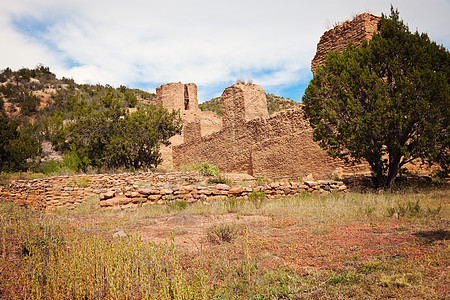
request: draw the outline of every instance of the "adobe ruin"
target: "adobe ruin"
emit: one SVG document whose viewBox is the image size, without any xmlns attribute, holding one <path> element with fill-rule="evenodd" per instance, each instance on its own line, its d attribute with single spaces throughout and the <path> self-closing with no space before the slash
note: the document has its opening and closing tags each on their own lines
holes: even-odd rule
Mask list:
<svg viewBox="0 0 450 300">
<path fill-rule="evenodd" d="M 161 105 L 167 109 L 171 109 L 183 111 L 198 111 L 197 86 L 193 83 L 183 84 L 180 82 L 176 83 L 170 83 L 163 85 L 159 86 L 156 90 L 156 104 Z"/>
<path fill-rule="evenodd" d="M 171 160 L 169 165 L 177 169 L 184 165 L 201 161 L 206 161 L 219 167 L 222 172 L 233 173 L 245 173 L 256 176 L 278 177 L 282 176 L 303 177 L 311 174 L 318 179 L 335 175 L 342 176 L 348 174 L 366 174 L 371 171 L 366 163 L 353 166 L 346 165 L 343 161 L 332 158 L 314 142 L 311 128 L 300 105 L 268 116 L 266 92 L 259 85 L 238 83 L 226 88 L 222 95 L 222 118 L 220 124 L 215 120 L 213 130 L 206 130 L 208 117 L 198 110 L 196 86 L 192 84 L 171 83 L 157 88 L 157 102 L 167 108 L 180 110 L 184 123 L 183 136 L 173 137 L 173 144 L 170 148 L 170 157 L 164 157 L 165 162 Z M 355 45 L 359 45 L 365 40 L 370 39 L 377 30 L 377 25 L 380 18 L 370 14 L 363 14 L 324 33 L 317 47 L 317 52 L 311 64 L 313 74 L 319 65 L 324 64 L 325 54 L 332 50 L 343 50 L 351 40 Z M 196 112 L 194 118 L 191 112 Z"/>
<path fill-rule="evenodd" d="M 324 63 L 326 54 L 331 51 L 343 51 L 351 41 L 354 45 L 359 46 L 365 41 L 371 39 L 378 29 L 378 24 L 381 18 L 377 16 L 367 13 L 363 13 L 354 18 L 353 20 L 345 22 L 341 25 L 339 25 L 327 31 L 322 35 L 318 44 L 316 53 L 311 63 L 311 70 L 314 74 L 317 68 Z"/>
<path fill-rule="evenodd" d="M 365 164 L 354 167 L 347 166 L 341 161 L 332 158 L 313 141 L 312 130 L 308 122 L 304 117 L 302 108 L 299 106 L 268 116 L 265 91 L 258 85 L 237 83 L 223 91 L 222 100 L 223 126 L 221 130 L 212 134 L 204 136 L 200 135 L 201 125 L 197 122 L 189 123 L 185 128 L 184 143 L 173 146 L 173 165 L 177 169 L 184 165 L 201 161 L 207 161 L 219 167 L 222 172 L 237 173 L 246 173 L 253 176 L 266 176 L 270 177 L 287 176 L 296 176 L 303 177 L 311 174 L 315 177 L 320 178 L 330 176 L 337 173 L 367 172 Z"/>
</svg>

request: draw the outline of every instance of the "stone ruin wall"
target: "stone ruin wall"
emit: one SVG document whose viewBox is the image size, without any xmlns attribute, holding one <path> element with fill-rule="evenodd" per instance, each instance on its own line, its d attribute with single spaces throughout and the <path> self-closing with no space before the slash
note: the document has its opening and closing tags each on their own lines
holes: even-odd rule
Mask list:
<svg viewBox="0 0 450 300">
<path fill-rule="evenodd" d="M 173 158 L 172 149 L 174 145 L 178 145 L 184 142 L 183 136 L 185 135 L 189 136 L 190 132 L 189 127 L 190 122 L 199 123 L 200 128 L 200 135 L 207 135 L 219 131 L 222 127 L 222 120 L 212 112 L 204 112 L 198 109 L 197 86 L 193 83 L 183 84 L 180 82 L 176 83 L 169 83 L 159 86 L 156 90 L 156 105 L 160 105 L 169 110 L 179 110 L 181 118 L 183 122 L 183 134 L 174 136 L 170 139 L 171 145 L 167 146 L 161 146 L 160 151 L 163 161 L 160 167 L 164 169 L 173 169 Z"/>
<path fill-rule="evenodd" d="M 163 85 L 159 86 L 156 90 L 157 97 L 156 98 L 156 104 L 161 105 L 167 109 L 171 109 L 183 111 L 198 111 L 197 86 L 193 83 L 185 84 L 179 83 L 170 83 Z"/>
<path fill-rule="evenodd" d="M 207 136 L 203 136 L 192 132 L 199 129 L 198 124 L 190 124 L 186 127 L 189 133 L 186 137 L 184 144 L 173 146 L 173 162 L 175 168 L 199 161 L 207 161 L 217 166 L 224 172 L 232 172 L 245 173 L 255 176 L 267 176 L 271 177 L 284 176 L 296 176 L 303 177 L 311 174 L 317 178 L 330 176 L 337 172 L 344 173 L 366 172 L 365 166 L 350 167 L 345 165 L 342 161 L 333 159 L 313 141 L 312 129 L 304 117 L 301 107 L 290 109 L 267 116 L 267 107 L 260 109 L 266 102 L 264 89 L 256 85 L 235 84 L 225 90 L 222 96 L 222 109 L 224 117 L 222 130 Z M 246 112 L 245 101 L 249 100 L 248 95 L 250 95 L 253 103 Z M 259 115 L 263 116 L 247 120 L 250 116 Z M 231 106 L 233 110 L 226 111 Z"/>
<path fill-rule="evenodd" d="M 302 109 L 298 107 L 268 116 L 266 95 L 263 89 L 257 85 L 237 83 L 224 91 L 222 95 L 222 127 L 217 126 L 214 131 L 204 132 L 204 122 L 197 119 L 181 115 L 184 121 L 184 144 L 180 137 L 176 137 L 176 142 L 171 146 L 170 159 L 173 167 L 179 168 L 183 165 L 200 161 L 207 161 L 217 166 L 224 172 L 238 172 L 245 173 L 255 176 L 306 176 L 310 174 L 318 178 L 335 175 L 342 176 L 353 174 L 366 174 L 371 171 L 366 163 L 355 166 L 347 166 L 340 160 L 333 159 L 313 141 L 312 129 L 304 117 Z M 325 56 L 329 51 L 344 50 L 350 41 L 359 46 L 365 40 L 371 39 L 377 31 L 380 17 L 365 13 L 324 33 L 317 46 L 317 52 L 311 64 L 313 74 L 319 65 L 324 64 Z M 179 95 L 188 88 L 179 83 L 163 86 L 157 89 L 158 99 L 167 98 L 165 107 L 179 109 L 183 112 L 182 96 L 175 97 L 173 92 L 168 92 L 167 87 L 175 87 Z"/>
<path fill-rule="evenodd" d="M 330 51 L 341 51 L 345 49 L 350 41 L 357 46 L 361 45 L 366 40 L 370 40 L 377 31 L 378 29 L 378 23 L 381 18 L 367 13 L 365 13 L 358 16 L 354 19 L 327 31 L 321 37 L 317 46 L 317 50 L 311 65 L 311 70 L 314 74 L 317 68 L 324 63 L 326 54 Z"/>
</svg>

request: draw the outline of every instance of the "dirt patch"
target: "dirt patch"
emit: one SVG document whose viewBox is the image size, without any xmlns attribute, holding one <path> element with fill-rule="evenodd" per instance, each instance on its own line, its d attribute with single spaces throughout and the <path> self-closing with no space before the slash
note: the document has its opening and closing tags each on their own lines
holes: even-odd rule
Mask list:
<svg viewBox="0 0 450 300">
<path fill-rule="evenodd" d="M 137 229 L 144 243 L 152 242 L 159 243 L 169 242 L 172 236 L 175 242 L 182 251 L 195 252 L 205 248 L 209 244 L 206 237 L 208 228 L 220 223 L 232 223 L 245 226 L 258 224 L 263 226 L 271 221 L 270 217 L 260 216 L 237 216 L 237 214 L 227 214 L 216 216 L 210 216 L 194 215 L 182 213 L 171 217 L 160 217 L 141 222 L 133 227 L 129 228 L 128 232 L 132 232 Z"/>
</svg>

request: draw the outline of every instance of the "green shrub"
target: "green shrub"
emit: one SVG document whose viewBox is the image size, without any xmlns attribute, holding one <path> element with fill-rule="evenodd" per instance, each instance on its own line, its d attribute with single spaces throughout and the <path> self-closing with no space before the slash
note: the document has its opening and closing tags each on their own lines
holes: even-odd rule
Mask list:
<svg viewBox="0 0 450 300">
<path fill-rule="evenodd" d="M 209 176 L 219 176 L 220 174 L 219 168 L 207 162 L 198 162 L 193 164 L 182 166 L 181 170 L 184 171 L 193 171 L 201 173 L 202 175 Z"/>
<path fill-rule="evenodd" d="M 252 201 L 257 209 L 261 208 L 265 200 L 266 196 L 266 195 L 264 191 L 259 191 L 253 190 L 248 196 L 249 200 Z"/>
<path fill-rule="evenodd" d="M 207 183 L 212 184 L 223 184 L 232 185 L 232 181 L 227 178 L 227 177 L 220 175 L 210 178 L 208 178 Z"/>
<path fill-rule="evenodd" d="M 175 201 L 171 202 L 169 206 L 171 210 L 177 211 L 181 211 L 185 210 L 187 206 L 187 202 L 183 200 L 179 200 L 181 201 Z"/>
</svg>

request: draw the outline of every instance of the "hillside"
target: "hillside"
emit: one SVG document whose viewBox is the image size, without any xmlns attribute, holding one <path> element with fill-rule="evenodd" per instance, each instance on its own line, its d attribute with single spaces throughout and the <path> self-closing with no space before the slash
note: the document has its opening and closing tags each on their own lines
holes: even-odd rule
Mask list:
<svg viewBox="0 0 450 300">
<path fill-rule="evenodd" d="M 154 104 L 156 95 L 137 89 L 130 89 L 124 86 L 116 88 L 106 85 L 76 84 L 74 80 L 65 78 L 59 79 L 47 67 L 39 66 L 34 69 L 23 68 L 17 71 L 7 68 L 0 73 L 0 171 L 24 171 L 28 170 L 41 171 L 46 168 L 47 159 L 58 157 L 52 148 L 63 154 L 65 166 L 73 170 L 84 169 L 89 166 L 100 167 L 115 167 L 122 164 L 139 168 L 158 164 L 160 159 L 158 151 L 160 143 L 166 144 L 171 135 L 181 132 L 177 114 L 149 104 Z M 61 163 L 51 162 L 53 169 L 61 167 Z"/>
<path fill-rule="evenodd" d="M 99 85 L 79 84 L 75 83 L 73 79 L 64 78 L 58 79 L 55 74 L 50 71 L 48 67 L 39 66 L 34 69 L 23 68 L 17 71 L 13 71 L 7 67 L 0 75 L 0 98 L 4 103 L 4 108 L 7 115 L 14 118 L 22 124 L 34 123 L 37 117 L 43 114 L 48 110 L 54 110 L 54 106 L 71 95 L 90 103 L 98 101 L 109 92 L 113 92 L 115 96 L 123 100 L 124 106 L 132 108 L 140 103 L 147 104 L 154 102 L 156 95 L 137 89 L 130 89 L 124 86 L 115 89 L 108 85 L 103 86 Z M 70 110 L 74 107 L 68 106 L 64 110 Z"/>
<path fill-rule="evenodd" d="M 268 110 L 269 114 L 273 114 L 273 113 L 287 109 L 300 104 L 290 99 L 285 98 L 271 94 L 266 94 L 267 98 L 267 102 Z M 211 111 L 215 112 L 218 116 L 222 116 L 221 105 L 221 97 L 217 97 L 199 104 L 199 108 L 203 111 Z"/>
</svg>

